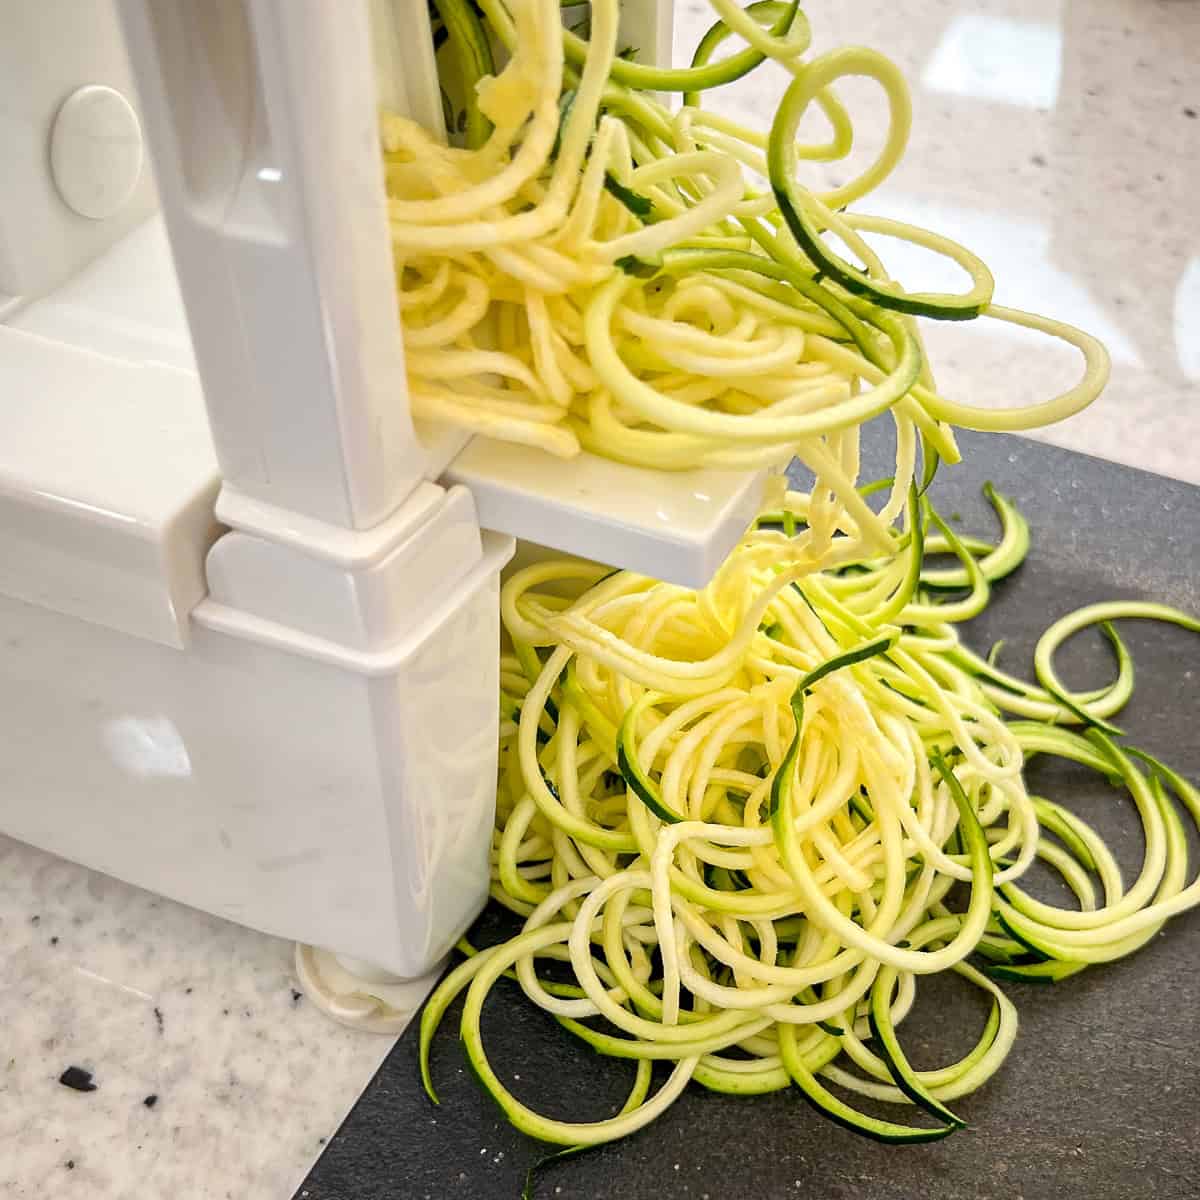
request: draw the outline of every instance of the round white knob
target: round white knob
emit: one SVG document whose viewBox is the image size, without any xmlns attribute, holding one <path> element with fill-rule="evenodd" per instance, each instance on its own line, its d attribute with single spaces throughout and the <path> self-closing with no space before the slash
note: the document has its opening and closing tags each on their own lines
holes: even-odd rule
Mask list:
<svg viewBox="0 0 1200 1200">
<path fill-rule="evenodd" d="M 55 118 L 50 137 L 50 166 L 56 187 L 64 202 L 79 215 L 98 220 L 115 215 L 130 198 L 140 177 L 144 155 L 141 127 L 134 109 L 121 93 L 109 86 L 87 85 L 75 91 L 62 105 Z"/>
</svg>

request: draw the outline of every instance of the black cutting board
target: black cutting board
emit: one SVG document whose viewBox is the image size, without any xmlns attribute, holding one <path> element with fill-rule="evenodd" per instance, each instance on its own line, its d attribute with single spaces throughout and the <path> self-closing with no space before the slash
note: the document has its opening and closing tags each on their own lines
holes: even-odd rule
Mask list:
<svg viewBox="0 0 1200 1200">
<path fill-rule="evenodd" d="M 1021 1014 L 1021 1035 L 1003 1070 L 980 1092 L 953 1105 L 972 1127 L 932 1146 L 890 1147 L 867 1142 L 819 1118 L 794 1092 L 749 1099 L 715 1096 L 694 1085 L 657 1123 L 630 1138 L 551 1165 L 538 1175 L 533 1195 L 548 1200 L 859 1200 L 999 1200 L 1200 1198 L 1200 915 L 1181 916 L 1135 957 L 1049 987 L 1005 985 Z M 943 514 L 961 516 L 960 528 L 989 535 L 994 527 L 978 489 L 988 478 L 1019 503 L 1034 527 L 1033 551 L 1019 573 L 996 589 L 992 607 L 967 629 L 968 640 L 980 650 L 1005 637 L 1001 666 L 1027 674 L 1036 637 L 1054 617 L 1089 601 L 1140 596 L 1200 612 L 1200 489 L 1044 445 L 992 435 L 963 435 L 964 464 L 940 473 L 933 495 Z M 403 1035 L 296 1195 L 307 1200 L 502 1200 L 520 1196 L 527 1169 L 545 1150 L 513 1130 L 470 1073 L 457 1038 L 456 1005 L 436 1040 L 433 1065 L 442 1105 L 433 1107 L 418 1081 L 416 1023 Z M 489 1002 L 485 1025 L 494 1064 L 516 1093 L 552 1115 L 596 1120 L 617 1110 L 633 1075 L 630 1064 L 598 1060 L 502 980 Z M 1200 780 L 1200 637 L 1157 624 L 1128 621 L 1124 627 L 1139 670 L 1134 701 L 1119 719 L 1132 739 Z M 960 1056 L 976 1036 L 987 1009 L 969 987 L 952 978 L 922 982 L 915 1013 L 902 1027 L 903 1042 L 921 1068 Z M 1141 857 L 1140 827 L 1126 800 L 1104 784 L 1060 763 L 1030 767 L 1031 789 L 1067 801 L 1098 825 L 1133 878 Z M 1111 670 L 1108 650 L 1094 630 L 1063 651 L 1062 670 L 1073 685 L 1101 684 Z M 888 470 L 889 447 L 881 429 L 868 436 L 864 479 Z"/>
</svg>

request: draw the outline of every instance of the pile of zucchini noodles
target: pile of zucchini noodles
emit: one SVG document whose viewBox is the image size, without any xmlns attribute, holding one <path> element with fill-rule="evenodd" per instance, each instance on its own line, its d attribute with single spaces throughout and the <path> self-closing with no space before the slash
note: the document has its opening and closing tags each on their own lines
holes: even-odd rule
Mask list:
<svg viewBox="0 0 1200 1200">
<path fill-rule="evenodd" d="M 1097 604 L 1062 617 L 1038 641 L 1033 685 L 968 650 L 954 627 L 984 609 L 993 583 L 1018 567 L 1030 546 L 1027 522 L 1008 499 L 987 488 L 1003 531 L 997 544 L 958 535 L 914 486 L 891 553 L 810 570 L 822 534 L 812 495 L 792 492 L 746 536 L 702 592 L 561 557 L 519 569 L 502 587 L 501 734 L 491 896 L 524 921 L 512 939 L 469 956 L 440 983 L 421 1018 L 422 1070 L 431 1097 L 430 1043 L 450 1003 L 465 989 L 461 1036 L 479 1079 L 519 1129 L 545 1141 L 582 1146 L 622 1137 L 654 1119 L 693 1081 L 713 1090 L 750 1095 L 795 1086 L 827 1117 L 879 1141 L 910 1142 L 940 1139 L 963 1125 L 947 1103 L 977 1088 L 999 1068 L 1017 1036 L 1017 1012 L 995 979 L 1054 982 L 1142 947 L 1170 917 L 1200 902 L 1200 879 L 1187 883 L 1188 851 L 1178 805 L 1200 827 L 1200 791 L 1168 766 L 1123 743 L 1111 719 L 1133 693 L 1133 662 L 1111 621 L 1146 617 L 1200 632 L 1200 621 L 1168 606 L 1139 600 Z M 526 1106 L 505 1087 L 488 1061 L 479 1024 L 484 1001 L 501 975 L 514 975 L 526 995 L 597 1052 L 637 1062 L 636 1084 L 619 1116 L 581 1124 L 545 1118 Z M 1100 835 L 1065 806 L 1027 793 L 1021 768 L 1032 754 L 1060 756 L 1092 769 L 1130 795 L 1144 827 L 1144 864 L 1129 887 Z M 991 996 L 992 1010 L 973 1050 L 956 1063 L 923 1072 L 911 1067 L 896 1034 L 923 975 L 951 969 Z M 1112 644 L 1118 669 L 1110 686 L 1072 693 L 1055 671 L 1055 652 L 1068 637 L 1097 624 Z M 925 1126 L 874 1118 L 829 1091 L 829 1084 L 878 1100 L 918 1104 L 936 1119 Z M 1017 882 L 1036 856 L 1059 874 L 1078 902 L 1067 908 L 1039 901 Z M 654 1062 L 674 1063 L 669 1079 L 649 1097 Z M 957 883 L 969 884 L 965 904 L 946 902 Z M 567 963 L 569 984 L 544 972 Z"/>
<path fill-rule="evenodd" d="M 873 51 L 847 50 L 806 60 L 807 27 L 796 4 L 711 2 L 719 19 L 687 69 L 663 72 L 617 58 L 615 0 L 593 0 L 590 43 L 562 32 L 555 0 L 478 0 L 489 29 L 512 57 L 493 78 L 485 29 L 467 0 L 438 0 L 448 44 L 476 102 L 463 111 L 470 148 L 446 148 L 398 117 L 385 124 L 393 216 L 413 401 L 429 413 L 564 454 L 584 448 L 655 466 L 780 462 L 797 453 L 817 477 L 810 494 L 775 488 L 767 511 L 700 592 L 561 557 L 518 569 L 502 586 L 501 731 L 491 896 L 523 921 L 511 939 L 468 955 L 434 991 L 421 1020 L 422 1075 L 432 1097 L 431 1040 L 451 1002 L 465 990 L 461 1035 L 477 1076 L 519 1129 L 551 1143 L 581 1147 L 625 1136 L 659 1116 L 689 1084 L 747 1095 L 795 1087 L 832 1120 L 886 1142 L 930 1141 L 963 1126 L 949 1105 L 990 1078 L 1014 1044 L 1018 1014 L 996 980 L 1054 981 L 1132 952 L 1200 895 L 1200 881 L 1190 882 L 1180 806 L 1200 825 L 1200 792 L 1166 765 L 1124 744 L 1112 719 L 1132 694 L 1133 664 L 1111 621 L 1150 617 L 1200 632 L 1200 621 L 1160 604 L 1134 601 L 1095 605 L 1057 620 L 1037 645 L 1033 685 L 969 651 L 956 633 L 1028 551 L 1028 524 L 1009 500 L 988 489 L 1002 532 L 995 544 L 955 533 L 926 493 L 939 461 L 958 457 L 948 423 L 1013 430 L 1066 416 L 1091 400 L 1105 381 L 1107 357 L 1094 340 L 1054 322 L 990 305 L 990 275 L 970 253 L 926 232 L 840 211 L 884 177 L 903 150 L 909 111 L 899 74 Z M 636 1061 L 635 1083 L 620 1114 L 574 1123 L 538 1115 L 509 1091 L 486 1058 L 480 1012 L 502 975 L 598 1053 Z M 1082 383 L 1046 405 L 975 412 L 940 397 L 925 364 L 913 317 L 966 318 L 980 313 L 1041 329 L 1077 344 L 1087 363 Z M 1021 768 L 1033 753 L 1073 759 L 1129 792 L 1145 830 L 1144 865 L 1129 887 L 1100 835 L 1065 807 L 1027 792 Z M 992 1011 L 968 1055 L 936 1070 L 915 1070 L 897 1034 L 922 976 L 951 969 L 990 996 Z M 830 85 L 848 74 L 869 74 L 885 87 L 893 116 L 883 156 L 853 183 L 822 196 L 799 186 L 797 161 L 845 154 L 850 125 Z M 743 74 L 768 55 L 795 75 L 767 139 L 699 110 L 692 93 Z M 963 297 L 909 293 L 889 279 L 861 231 L 904 236 L 953 256 L 973 278 Z M 1054 670 L 1056 648 L 1090 625 L 1110 639 L 1118 669 L 1109 687 L 1073 693 Z M 889 409 L 898 429 L 894 477 L 859 487 L 858 424 Z M 1018 882 L 1037 857 L 1059 874 L 1078 902 L 1065 908 L 1038 900 Z M 842 1098 L 847 1093 L 924 1108 L 932 1123 L 878 1119 Z M 828 147 L 796 146 L 800 114 L 815 99 L 832 122 Z M 641 89 L 685 91 L 688 103 L 674 115 Z M 708 59 L 731 30 L 749 44 L 715 65 Z M 832 231 L 863 261 L 861 273 L 822 242 Z M 741 164 L 770 178 L 769 192 L 747 187 Z M 672 1067 L 652 1092 L 654 1062 Z"/>
<path fill-rule="evenodd" d="M 846 498 L 854 490 L 828 439 L 890 410 L 908 448 L 918 432 L 948 461 L 958 460 L 949 422 L 966 428 L 1020 430 L 1062 419 L 1090 403 L 1106 381 L 1107 357 L 1098 342 L 1064 324 L 991 304 L 992 276 L 978 257 L 946 238 L 896 221 L 843 211 L 879 185 L 902 158 L 910 129 L 910 96 L 897 68 L 876 51 L 851 47 L 809 58 L 810 28 L 797 2 L 709 0 L 717 19 L 686 69 L 660 69 L 618 56 L 618 0 L 592 0 L 588 42 L 563 29 L 555 0 L 437 0 L 443 77 L 461 91 L 464 146 L 447 145 L 410 118 L 384 113 L 382 139 L 411 404 L 414 414 L 570 457 L 582 450 L 658 469 L 784 465 L 796 455 Z M 981 316 L 1042 331 L 1079 347 L 1086 363 L 1080 383 L 1046 403 L 999 411 L 973 408 L 939 395 L 924 359 L 914 315 L 960 320 Z M 876 81 L 887 96 L 890 122 L 880 155 L 845 185 L 821 193 L 801 186 L 799 166 L 848 157 L 854 129 L 833 85 L 856 75 Z M 769 57 L 794 75 L 768 136 L 702 109 L 703 91 L 745 76 Z M 864 233 L 906 239 L 950 258 L 971 276 L 963 295 L 910 292 L 891 279 Z M 831 134 L 821 145 L 796 142 L 800 120 L 814 102 L 826 116 Z M 903 451 L 891 517 L 901 508 L 912 455 Z M 853 264 L 825 243 L 823 232 L 837 237 L 861 262 Z M 731 33 L 747 41 L 743 49 L 713 60 Z M 676 112 L 655 96 L 683 95 Z"/>
</svg>

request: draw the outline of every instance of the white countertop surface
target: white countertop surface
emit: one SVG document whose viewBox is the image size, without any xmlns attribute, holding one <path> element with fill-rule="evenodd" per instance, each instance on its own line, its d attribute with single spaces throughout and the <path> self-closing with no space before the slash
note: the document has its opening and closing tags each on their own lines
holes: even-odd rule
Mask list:
<svg viewBox="0 0 1200 1200">
<path fill-rule="evenodd" d="M 855 208 L 929 227 L 967 245 L 986 261 L 996 277 L 996 302 L 1045 313 L 1081 327 L 1105 341 L 1114 360 L 1111 384 L 1100 400 L 1080 416 L 1031 436 L 1108 459 L 1200 484 L 1200 194 L 1200 3 L 1189 0 L 863 0 L 840 4 L 806 3 L 817 52 L 854 41 L 877 48 L 901 66 L 913 91 L 913 132 L 905 159 L 893 175 Z M 982 321 L 959 324 L 922 323 L 937 382 L 944 393 L 969 404 L 1018 405 L 1049 396 L 1074 381 L 1075 353 L 1009 326 Z M 838 88 L 855 118 L 856 144 L 850 162 L 812 167 L 819 186 L 843 182 L 874 154 L 870 112 L 884 113 L 881 96 L 866 82 Z M 711 104 L 759 126 L 769 121 L 784 76 L 763 86 L 770 67 L 726 89 Z M 940 276 L 932 256 L 887 254 L 899 245 L 878 240 L 886 264 L 913 289 L 940 282 L 957 287 L 956 270 Z M 712 17 L 703 0 L 678 0 L 676 58 L 682 60 Z"/>
<path fill-rule="evenodd" d="M 1037 436 L 1090 453 L 1200 483 L 1200 154 L 1200 3 L 1184 0 L 914 0 L 855 0 L 844 5 L 817 0 L 808 6 L 820 48 L 851 40 L 877 46 L 899 61 L 914 85 L 915 126 L 908 158 L 866 209 L 932 226 L 979 251 L 995 271 L 1000 302 L 1050 312 L 1102 336 L 1114 355 L 1113 385 L 1085 415 Z M 289 945 L 178 906 L 0 837 L 0 1023 L 6 1042 L 0 1062 L 0 1196 L 160 1197 L 288 1199 L 389 1048 L 390 1040 L 332 1026 L 296 993 Z M 942 390 L 975 403 L 1026 403 L 1071 378 L 1072 357 L 1031 338 L 980 325 L 937 328 L 928 339 Z M 765 123 L 777 93 L 756 82 L 731 89 L 719 106 Z M 711 18 L 698 0 L 679 0 L 676 58 L 683 60 Z M 97 1090 L 83 1093 L 58 1084 L 70 1065 L 92 1071 Z"/>
</svg>

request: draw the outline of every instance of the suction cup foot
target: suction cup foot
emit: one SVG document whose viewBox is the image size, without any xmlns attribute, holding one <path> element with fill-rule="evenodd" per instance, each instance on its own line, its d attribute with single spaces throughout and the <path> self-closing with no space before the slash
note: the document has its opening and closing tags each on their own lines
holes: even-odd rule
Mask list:
<svg viewBox="0 0 1200 1200">
<path fill-rule="evenodd" d="M 445 963 L 438 964 L 428 975 L 412 980 L 399 979 L 361 961 L 336 956 L 330 952 L 298 943 L 295 950 L 295 968 L 304 992 L 318 1009 L 337 1022 L 358 1030 L 396 1036 L 403 1031 L 440 976 Z"/>
</svg>

